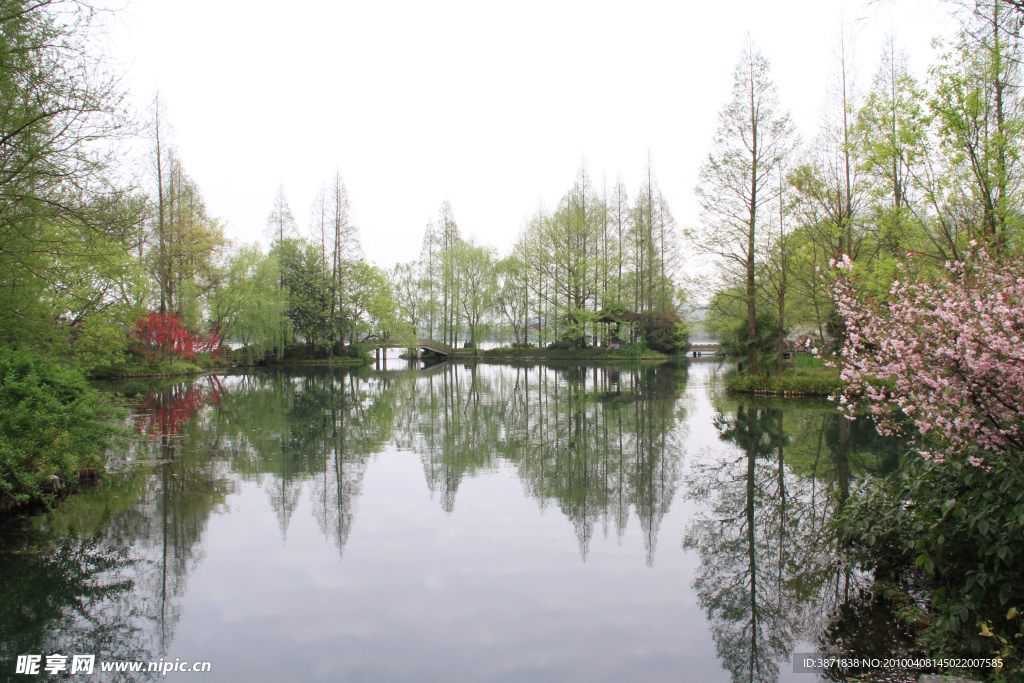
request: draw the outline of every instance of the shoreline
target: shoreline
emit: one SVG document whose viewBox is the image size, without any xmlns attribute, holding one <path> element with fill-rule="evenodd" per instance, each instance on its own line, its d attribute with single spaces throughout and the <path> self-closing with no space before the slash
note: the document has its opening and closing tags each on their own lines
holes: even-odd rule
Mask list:
<svg viewBox="0 0 1024 683">
<path fill-rule="evenodd" d="M 780 375 L 736 375 L 725 380 L 725 386 L 728 392 L 736 394 L 767 396 L 786 398 L 818 398 L 841 394 L 845 385 L 841 379 L 837 369 L 824 367 L 812 367 L 810 368 L 788 368 Z"/>
<path fill-rule="evenodd" d="M 88 378 L 92 381 L 112 381 L 128 379 L 153 379 L 196 376 L 204 375 L 221 371 L 251 368 L 265 368 L 300 365 L 348 365 L 357 366 L 374 364 L 372 360 L 344 358 L 336 359 L 299 359 L 268 363 L 237 363 L 218 365 L 210 365 L 167 372 L 130 372 L 126 373 L 94 375 Z"/>
<path fill-rule="evenodd" d="M 19 517 L 43 514 L 72 496 L 86 489 L 99 485 L 103 480 L 106 474 L 105 470 L 91 469 L 83 469 L 76 472 L 76 482 L 74 486 L 65 486 L 61 483 L 55 489 L 45 492 L 53 497 L 48 502 L 45 498 L 38 496 L 30 496 L 28 500 L 20 501 L 10 494 L 5 492 L 0 494 L 0 525 Z"/>
</svg>

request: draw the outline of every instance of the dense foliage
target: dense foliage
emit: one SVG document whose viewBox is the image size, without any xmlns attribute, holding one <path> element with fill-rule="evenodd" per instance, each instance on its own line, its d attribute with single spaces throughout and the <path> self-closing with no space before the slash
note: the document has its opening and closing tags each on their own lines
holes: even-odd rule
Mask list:
<svg viewBox="0 0 1024 683">
<path fill-rule="evenodd" d="M 130 318 L 133 303 L 141 293 L 140 270 L 131 253 L 136 237 L 141 202 L 114 180 L 113 149 L 97 141 L 118 139 L 127 126 L 117 80 L 105 70 L 96 41 L 98 15 L 84 7 L 51 1 L 1 0 L 0 5 L 0 282 L 4 283 L 0 304 L 0 343 L 44 344 L 86 366 L 102 362 L 123 347 L 124 331 L 118 326 Z"/>
<path fill-rule="evenodd" d="M 773 135 L 785 127 L 765 128 L 767 109 L 744 110 L 744 99 L 734 97 L 719 116 L 723 124 L 713 143 L 698 192 L 708 224 L 687 233 L 701 252 L 714 255 L 719 277 L 705 280 L 709 302 L 708 322 L 713 332 L 735 338 L 745 323 L 746 346 L 733 351 L 748 357 L 745 367 L 759 373 L 783 371 L 782 362 L 771 362 L 785 344 L 809 339 L 814 348 L 832 352 L 844 346 L 846 331 L 831 291 L 831 261 L 850 260 L 859 272 L 854 297 L 885 299 L 894 281 L 932 275 L 950 260 L 972 265 L 979 244 L 997 260 L 1019 252 L 1024 244 L 1020 217 L 1024 185 L 1024 104 L 1020 98 L 1022 80 L 1019 6 L 1000 0 L 962 4 L 956 14 L 960 30 L 939 41 L 941 55 L 924 78 L 917 76 L 894 38 L 883 44 L 876 73 L 864 90 L 855 89 L 850 43 L 841 36 L 835 58 L 835 73 L 817 132 L 804 146 L 786 146 L 784 137 L 774 140 L 776 154 L 750 143 L 753 135 Z M 735 81 L 755 99 L 761 97 L 783 122 L 786 115 L 775 97 L 765 59 L 750 45 L 741 58 Z M 775 328 L 783 331 L 775 348 L 765 342 L 763 317 L 775 318 Z M 764 176 L 751 176 L 752 167 Z"/>
<path fill-rule="evenodd" d="M 928 590 L 932 619 L 922 642 L 939 654 L 998 653 L 1007 659 L 1006 669 L 1019 675 L 1024 672 L 1021 647 L 1024 633 L 1022 618 L 1024 587 L 1024 482 L 1018 464 L 998 462 L 989 468 L 980 468 L 963 461 L 941 462 L 913 458 L 900 473 L 872 482 L 855 492 L 839 520 L 841 544 L 853 560 L 874 573 L 876 580 L 896 579 L 906 590 Z"/>
<path fill-rule="evenodd" d="M 774 368 L 780 353 L 779 341 L 785 332 L 780 329 L 778 319 L 769 313 L 760 313 L 755 318 L 754 335 L 750 334 L 748 320 L 737 318 L 730 319 L 731 325 L 719 330 L 719 354 L 722 359 L 730 356 L 745 359 L 748 365 L 751 356 L 754 360 L 754 368 L 761 374 Z"/>
<path fill-rule="evenodd" d="M 886 433 L 903 431 L 916 439 L 905 470 L 849 496 L 842 531 L 856 558 L 882 582 L 894 576 L 926 602 L 930 624 L 921 644 L 939 653 L 1001 652 L 1014 659 L 1009 677 L 1021 675 L 1021 534 L 1024 517 L 1024 354 L 1024 270 L 1021 202 L 1024 198 L 1024 102 L 1021 98 L 1020 4 L 997 0 L 960 4 L 957 33 L 940 43 L 943 52 L 924 80 L 916 77 L 893 39 L 884 46 L 876 76 L 863 94 L 852 87 L 853 65 L 843 40 L 837 53 L 837 72 L 819 134 L 801 149 L 779 146 L 779 153 L 757 162 L 755 145 L 733 147 L 764 128 L 756 110 L 745 111 L 739 98 L 722 110 L 720 129 L 699 190 L 706 216 L 728 215 L 734 224 L 731 234 L 719 222 L 689 234 L 703 252 L 718 256 L 719 278 L 708 287 L 710 328 L 755 377 L 736 377 L 732 386 L 746 390 L 786 390 L 799 379 L 831 389 L 845 415 L 863 420 L 868 412 Z M 777 105 L 763 57 L 748 47 L 735 77 L 749 95 Z M 783 370 L 782 353 L 799 345 L 831 358 L 836 368 Z M 767 176 L 760 186 L 749 170 L 754 166 Z M 835 289 L 833 263 L 844 268 Z"/>
<path fill-rule="evenodd" d="M 911 565 L 924 574 L 932 590 L 932 607 L 940 650 L 1004 653 L 1016 668 L 1022 667 L 1019 650 L 1024 633 L 1024 556 L 1024 442 L 1020 439 L 1024 410 L 1024 353 L 1020 342 L 1024 329 L 1024 268 L 1019 258 L 1007 257 L 997 262 L 980 250 L 970 264 L 949 262 L 944 273 L 894 282 L 885 298 L 869 299 L 855 294 L 856 276 L 849 261 L 841 262 L 835 297 L 847 330 L 842 375 L 849 385 L 839 398 L 843 410 L 852 416 L 865 403 L 884 433 L 914 427 L 917 453 L 903 472 L 865 488 L 845 512 L 843 534 L 867 567 L 906 575 Z"/>
<path fill-rule="evenodd" d="M 684 352 L 688 344 L 687 328 L 678 319 L 667 315 L 647 311 L 641 318 L 640 325 L 644 342 L 649 349 L 671 355 Z"/>
<path fill-rule="evenodd" d="M 116 412 L 88 387 L 82 375 L 34 352 L 0 347 L 0 413 L 4 416 L 0 424 L 0 498 L 13 498 L 20 501 L 54 491 L 73 482 L 78 469 L 99 467 L 102 463 L 101 450 L 116 430 L 108 421 Z"/>
</svg>

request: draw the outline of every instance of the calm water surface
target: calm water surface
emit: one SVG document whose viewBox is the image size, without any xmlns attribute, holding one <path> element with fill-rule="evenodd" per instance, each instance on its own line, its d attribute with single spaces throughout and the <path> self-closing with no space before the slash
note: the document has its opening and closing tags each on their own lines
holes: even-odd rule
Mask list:
<svg viewBox="0 0 1024 683">
<path fill-rule="evenodd" d="M 857 476 L 894 468 L 897 448 L 875 436 L 865 421 L 842 422 L 826 402 L 738 401 L 723 395 L 712 364 L 688 365 L 451 365 L 396 371 L 309 368 L 209 377 L 186 382 L 109 385 L 132 402 L 133 428 L 150 438 L 125 445 L 111 458 L 108 482 L 71 498 L 52 514 L 7 523 L 0 531 L 0 673 L 11 673 L 18 654 L 94 653 L 98 660 L 210 660 L 210 674 L 167 674 L 167 680 L 268 681 L 814 681 L 815 675 L 793 674 L 790 657 L 836 639 L 828 620 L 857 587 L 858 579 L 825 553 L 827 522 Z"/>
</svg>

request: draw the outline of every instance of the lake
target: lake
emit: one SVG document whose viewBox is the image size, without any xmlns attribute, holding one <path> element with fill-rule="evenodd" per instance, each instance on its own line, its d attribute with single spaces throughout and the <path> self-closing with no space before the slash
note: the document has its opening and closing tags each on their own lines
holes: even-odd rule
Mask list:
<svg viewBox="0 0 1024 683">
<path fill-rule="evenodd" d="M 724 393 L 714 364 L 455 363 L 389 370 L 295 367 L 174 381 L 103 384 L 102 389 L 124 394 L 131 410 L 130 428 L 147 437 L 124 441 L 110 457 L 107 481 L 73 496 L 49 514 L 7 521 L 0 529 L 0 672 L 11 673 L 18 655 L 95 654 L 96 674 L 70 680 L 363 681 L 815 681 L 818 676 L 793 672 L 792 653 L 813 651 L 845 637 L 866 581 L 829 553 L 829 520 L 859 477 L 891 471 L 900 458 L 897 444 L 877 436 L 867 420 L 843 421 L 827 401 L 734 398 Z M 210 673 L 101 673 L 101 662 L 210 662 Z M 885 633 L 872 637 L 883 653 L 894 647 Z"/>
</svg>

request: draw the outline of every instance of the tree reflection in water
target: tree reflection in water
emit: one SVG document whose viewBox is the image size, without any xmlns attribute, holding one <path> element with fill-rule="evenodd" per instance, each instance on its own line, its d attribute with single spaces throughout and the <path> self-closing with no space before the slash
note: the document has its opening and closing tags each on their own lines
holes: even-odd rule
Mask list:
<svg viewBox="0 0 1024 683">
<path fill-rule="evenodd" d="M 850 597 L 859 581 L 839 559 L 825 554 L 832 545 L 828 521 L 849 495 L 850 478 L 855 474 L 880 473 L 891 469 L 896 461 L 896 445 L 852 431 L 872 427 L 866 420 L 862 427 L 823 407 L 779 409 L 777 401 L 771 408 L 754 403 L 720 408 L 714 423 L 721 441 L 732 448 L 706 450 L 693 465 L 685 484 L 701 511 L 689 524 L 682 546 L 697 550 L 702 561 L 694 582 L 700 605 L 707 615 L 718 656 L 734 682 L 758 683 L 778 680 L 780 665 L 788 665 L 796 642 L 821 638 L 829 617 Z"/>
<path fill-rule="evenodd" d="M 7 537 L 0 551 L 0 661 L 3 667 L 0 671 L 14 679 L 13 665 L 19 655 L 49 653 L 77 654 L 104 652 L 113 657 L 133 658 L 147 654 L 143 646 L 145 630 L 139 620 L 130 618 L 134 582 L 125 576 L 132 563 L 128 549 L 111 543 L 101 536 L 76 537 L 57 547 L 39 547 L 31 537 Z"/>
<path fill-rule="evenodd" d="M 648 564 L 653 564 L 658 527 L 676 492 L 683 453 L 681 426 L 685 414 L 677 403 L 686 385 L 686 365 L 619 367 L 554 364 L 502 366 L 454 366 L 421 382 L 407 385 L 400 403 L 401 422 L 408 428 L 395 431 L 397 447 L 421 453 L 428 486 L 440 496 L 442 508 L 452 512 L 461 479 L 504 462 L 514 466 L 526 489 L 544 507 L 554 503 L 574 526 L 581 556 L 585 562 L 595 527 L 600 520 L 606 532 L 610 524 L 621 537 L 632 509 L 643 529 Z"/>
<path fill-rule="evenodd" d="M 175 420 L 173 429 L 157 430 L 157 436 L 134 444 L 128 462 L 149 463 L 112 476 L 103 487 L 82 492 L 48 514 L 17 522 L 18 533 L 5 534 L 0 556 L 0 628 L 3 662 L 12 663 L 20 653 L 96 654 L 98 660 L 154 660 L 166 654 L 180 616 L 180 601 L 185 593 L 187 576 L 204 557 L 203 538 L 210 516 L 236 488 L 216 438 L 196 420 Z M 165 397 L 182 397 L 177 387 L 167 388 Z M 147 397 L 143 405 L 161 404 L 161 398 Z M 150 674 L 124 674 L 125 679 L 138 680 Z"/>
<path fill-rule="evenodd" d="M 194 382 L 175 384 L 158 391 L 149 391 L 144 394 L 140 403 L 133 409 L 134 427 L 139 434 L 162 436 L 178 435 L 187 421 L 203 407 L 217 405 L 222 389 L 220 378 L 211 375 Z"/>
<path fill-rule="evenodd" d="M 320 367 L 203 379 L 147 391 L 138 402 L 137 429 L 151 436 L 111 458 L 112 469 L 124 471 L 103 487 L 75 496 L 58 510 L 30 522 L 0 550 L 0 599 L 0 620 L 4 658 L 27 652 L 102 652 L 107 659 L 153 659 L 164 655 L 173 638 L 188 577 L 205 554 L 203 538 L 210 518 L 245 481 L 264 489 L 284 538 L 297 508 L 307 500 L 320 531 L 343 553 L 354 526 L 369 459 L 390 447 L 419 454 L 426 485 L 445 511 L 453 513 L 462 480 L 501 467 L 513 472 L 542 509 L 556 507 L 574 527 L 581 558 L 586 562 L 595 531 L 622 536 L 634 515 L 641 528 L 647 565 L 654 565 L 659 529 L 680 487 L 699 505 L 685 532 L 684 548 L 697 550 L 701 562 L 693 583 L 723 666 L 736 682 L 774 681 L 798 641 L 829 638 L 823 626 L 856 591 L 857 578 L 822 550 L 830 547 L 827 521 L 848 496 L 852 477 L 891 470 L 897 460 L 897 446 L 878 438 L 867 421 L 846 422 L 828 404 L 730 403 L 719 396 L 715 423 L 721 447 L 705 449 L 684 469 L 686 365 L 593 365 L 567 364 L 448 365 L 390 373 Z"/>
<path fill-rule="evenodd" d="M 376 377 L 364 371 L 349 372 L 312 369 L 301 375 L 273 372 L 235 378 L 230 391 L 225 393 L 215 414 L 218 438 L 227 445 L 233 470 L 247 480 L 254 480 L 267 491 L 271 505 L 277 515 L 282 537 L 287 535 L 288 523 L 308 482 L 314 516 L 322 533 L 332 539 L 341 554 L 352 528 L 368 457 L 382 451 L 392 435 L 394 380 Z"/>
<path fill-rule="evenodd" d="M 111 464 L 123 470 L 149 463 L 133 502 L 111 518 L 104 531 L 146 552 L 132 559 L 132 577 L 159 624 L 153 652 L 163 651 L 178 619 L 174 598 L 185 591 L 185 577 L 204 554 L 200 540 L 209 514 L 237 486 L 236 479 L 255 481 L 266 491 L 283 538 L 304 491 L 308 490 L 318 527 L 342 553 L 353 527 L 367 461 L 390 443 L 421 455 L 427 485 L 447 512 L 453 511 L 462 478 L 508 463 L 514 467 L 527 492 L 544 507 L 554 503 L 573 524 L 584 561 L 597 523 L 621 536 L 633 511 L 642 527 L 648 565 L 653 564 L 659 526 L 675 494 L 682 462 L 682 425 L 685 415 L 679 399 L 685 389 L 686 365 L 613 367 L 570 364 L 547 366 L 484 366 L 447 364 L 426 372 L 386 373 L 310 368 L 298 373 L 276 372 L 200 379 L 145 392 L 137 402 L 135 429 L 151 438 L 132 445 Z"/>
<path fill-rule="evenodd" d="M 306 481 L 319 527 L 342 551 L 351 531 L 368 459 L 393 442 L 398 449 L 419 453 L 427 485 L 446 512 L 454 511 L 459 485 L 465 477 L 496 468 L 502 462 L 514 465 L 528 492 L 544 507 L 554 502 L 574 525 L 584 561 L 597 522 L 621 535 L 632 510 L 643 527 L 648 564 L 653 563 L 659 524 L 669 507 L 678 483 L 682 457 L 681 423 L 685 415 L 678 400 L 685 388 L 686 365 L 637 366 L 631 367 L 472 365 L 449 364 L 424 372 L 379 373 L 308 368 L 301 375 L 273 373 L 227 379 L 216 406 L 200 423 L 212 431 L 230 457 L 232 470 L 266 488 L 284 535 Z"/>
</svg>

